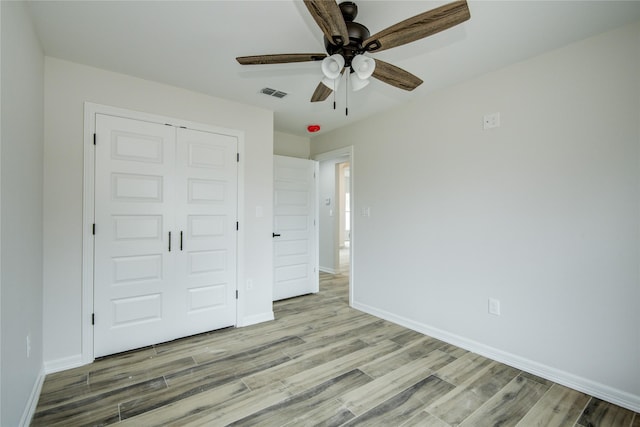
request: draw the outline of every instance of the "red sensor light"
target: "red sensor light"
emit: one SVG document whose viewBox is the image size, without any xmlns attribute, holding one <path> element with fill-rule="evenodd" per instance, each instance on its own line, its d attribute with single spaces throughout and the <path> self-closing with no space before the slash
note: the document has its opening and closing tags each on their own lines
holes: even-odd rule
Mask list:
<svg viewBox="0 0 640 427">
<path fill-rule="evenodd" d="M 313 133 L 318 132 L 320 129 L 320 125 L 314 124 L 312 125 L 308 125 L 307 128 L 308 132 Z"/>
</svg>

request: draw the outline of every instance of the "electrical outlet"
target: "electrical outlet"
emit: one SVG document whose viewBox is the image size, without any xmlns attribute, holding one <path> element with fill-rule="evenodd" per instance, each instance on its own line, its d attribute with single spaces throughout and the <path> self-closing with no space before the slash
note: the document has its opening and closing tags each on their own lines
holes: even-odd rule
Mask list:
<svg viewBox="0 0 640 427">
<path fill-rule="evenodd" d="M 26 337 L 26 357 L 29 358 L 30 358 L 31 348 L 31 344 L 30 335 L 29 333 Z"/>
<path fill-rule="evenodd" d="M 501 315 L 500 302 L 498 299 L 493 298 L 489 298 L 488 301 L 488 310 L 489 314 L 499 316 Z"/>
<path fill-rule="evenodd" d="M 246 290 L 252 290 L 253 288 L 253 283 L 252 279 L 247 279 L 246 282 Z"/>
<path fill-rule="evenodd" d="M 488 114 L 484 116 L 483 121 L 483 129 L 485 130 L 493 128 L 500 127 L 500 113 L 498 112 L 496 113 Z"/>
</svg>

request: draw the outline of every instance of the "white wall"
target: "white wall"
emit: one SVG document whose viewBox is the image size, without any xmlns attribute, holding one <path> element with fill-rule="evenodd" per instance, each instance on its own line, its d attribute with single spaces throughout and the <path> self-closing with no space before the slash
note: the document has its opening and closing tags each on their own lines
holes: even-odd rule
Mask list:
<svg viewBox="0 0 640 427">
<path fill-rule="evenodd" d="M 308 159 L 310 154 L 310 138 L 290 134 L 276 131 L 274 134 L 274 154 L 278 155 Z"/>
<path fill-rule="evenodd" d="M 9 2 L 1 1 L 1 108 L 2 121 L 1 136 L 1 266 L 0 280 L 1 308 L 1 381 L 0 426 L 13 426 L 28 421 L 29 413 L 37 401 L 43 357 L 42 338 L 42 272 L 43 118 L 43 92 L 44 58 L 40 45 L 34 32 L 25 2 Z M 26 336 L 30 336 L 31 350 L 29 359 L 26 353 Z"/>
<path fill-rule="evenodd" d="M 246 292 L 242 282 L 239 287 L 241 294 L 239 309 L 242 325 L 272 319 L 272 287 L 273 267 L 271 238 L 273 207 L 272 200 L 273 115 L 271 111 L 239 104 L 169 86 L 47 57 L 45 65 L 44 250 L 44 326 L 45 362 L 58 367 L 64 366 L 65 361 L 77 360 L 81 352 L 81 282 L 82 228 L 83 140 L 83 105 L 85 101 L 245 131 L 244 180 L 244 222 L 239 225 L 244 228 L 245 241 L 238 243 L 244 247 L 244 279 L 253 281 L 253 289 Z M 262 207 L 263 216 L 256 217 L 257 207 Z"/>
<path fill-rule="evenodd" d="M 355 216 L 358 231 L 354 246 L 355 306 L 623 405 L 640 411 L 640 126 L 640 22 L 568 46 L 435 93 L 407 106 L 312 139 L 312 154 L 353 144 L 358 161 L 354 184 L 357 189 L 355 212 L 370 206 L 371 217 Z M 501 112 L 502 127 L 483 132 L 483 114 Z M 487 298 L 498 298 L 503 306 L 501 317 L 487 315 Z"/>
</svg>

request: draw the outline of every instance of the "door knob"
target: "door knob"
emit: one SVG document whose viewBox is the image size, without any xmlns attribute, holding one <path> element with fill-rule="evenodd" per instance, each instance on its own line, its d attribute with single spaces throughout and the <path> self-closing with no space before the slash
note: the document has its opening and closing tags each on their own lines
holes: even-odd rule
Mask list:
<svg viewBox="0 0 640 427">
<path fill-rule="evenodd" d="M 279 237 L 282 235 L 277 233 L 272 233 L 272 237 Z"/>
</svg>

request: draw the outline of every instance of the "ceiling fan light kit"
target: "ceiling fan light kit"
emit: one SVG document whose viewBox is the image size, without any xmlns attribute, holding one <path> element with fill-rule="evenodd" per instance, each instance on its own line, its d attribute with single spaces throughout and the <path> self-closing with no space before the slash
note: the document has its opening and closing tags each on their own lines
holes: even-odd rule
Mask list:
<svg viewBox="0 0 640 427">
<path fill-rule="evenodd" d="M 334 54 L 323 59 L 321 69 L 326 78 L 334 80 L 341 76 L 341 72 L 344 67 L 345 63 L 345 59 L 340 55 Z"/>
<path fill-rule="evenodd" d="M 466 0 L 457 0 L 407 19 L 389 27 L 371 36 L 367 27 L 354 21 L 359 10 L 354 2 L 346 1 L 339 4 L 332 0 L 304 0 L 305 5 L 324 35 L 324 43 L 327 54 L 278 54 L 237 57 L 236 59 L 241 65 L 262 64 L 273 64 L 310 61 L 322 61 L 321 69 L 324 77 L 316 88 L 311 98 L 311 102 L 318 102 L 326 100 L 330 94 L 337 89 L 339 80 L 345 70 L 353 90 L 357 91 L 367 86 L 371 77 L 403 90 L 412 91 L 423 82 L 420 78 L 398 67 L 380 60 L 375 60 L 363 54 L 380 51 L 410 43 L 455 26 L 471 18 Z"/>
<path fill-rule="evenodd" d="M 363 79 L 367 79 L 371 77 L 375 69 L 375 60 L 374 60 L 361 54 L 354 57 L 352 61 L 352 70 L 357 74 L 358 78 Z"/>
</svg>

